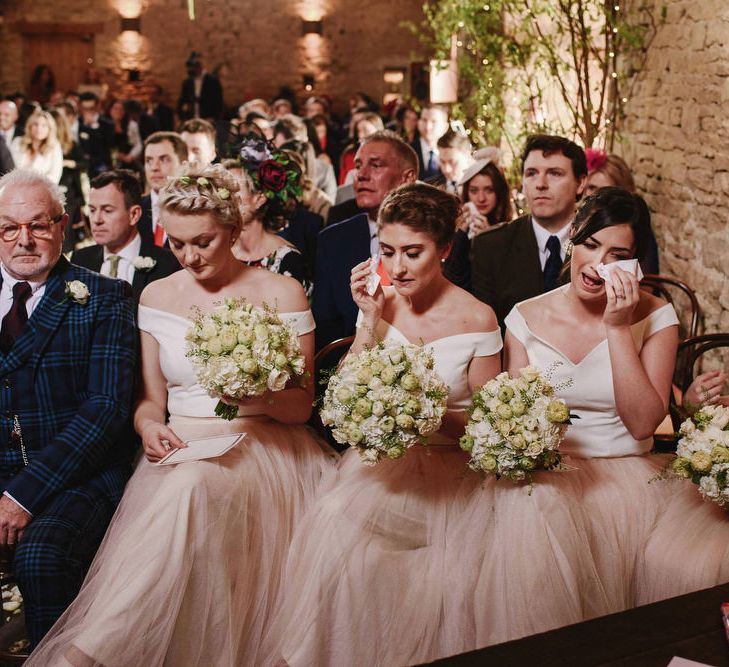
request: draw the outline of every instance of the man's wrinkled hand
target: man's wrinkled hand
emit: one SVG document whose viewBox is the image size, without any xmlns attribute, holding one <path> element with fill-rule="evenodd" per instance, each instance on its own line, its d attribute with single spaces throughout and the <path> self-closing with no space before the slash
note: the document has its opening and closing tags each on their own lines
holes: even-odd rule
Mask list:
<svg viewBox="0 0 729 667">
<path fill-rule="evenodd" d="M 22 537 L 24 530 L 32 519 L 31 515 L 23 509 L 15 502 L 3 494 L 0 498 L 0 545 L 7 545 L 12 546 L 17 544 Z"/>
</svg>

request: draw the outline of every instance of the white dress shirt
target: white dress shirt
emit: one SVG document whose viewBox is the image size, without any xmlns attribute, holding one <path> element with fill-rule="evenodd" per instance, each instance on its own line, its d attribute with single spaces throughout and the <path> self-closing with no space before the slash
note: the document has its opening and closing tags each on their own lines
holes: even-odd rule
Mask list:
<svg viewBox="0 0 729 667">
<path fill-rule="evenodd" d="M 131 285 L 133 281 L 135 272 L 134 261 L 139 255 L 141 247 L 141 237 L 137 232 L 133 239 L 123 248 L 115 253 L 111 253 L 105 246 L 104 249 L 104 259 L 100 271 L 101 275 L 110 276 L 111 263 L 109 260 L 109 255 L 114 254 L 120 258 L 117 269 L 117 278 L 125 280 Z"/>
<path fill-rule="evenodd" d="M 434 158 L 436 168 L 439 166 L 438 155 L 438 151 L 437 146 L 431 147 L 425 140 L 421 135 L 419 139 L 421 153 L 423 161 L 423 166 L 424 170 L 427 170 L 430 160 L 430 154 L 432 150 Z"/>
<path fill-rule="evenodd" d="M 540 225 L 532 218 L 532 224 L 538 247 L 541 267 L 542 271 L 544 270 L 549 254 L 547 247 L 548 239 L 552 236 L 557 236 L 560 242 L 560 254 L 563 262 L 565 258 L 565 242 L 568 240 L 572 221 L 556 232 L 550 232 Z"/>
<path fill-rule="evenodd" d="M 9 149 L 13 141 L 16 136 L 15 131 L 14 125 L 11 129 L 7 130 L 0 130 L 0 133 L 4 138 Z"/>
<path fill-rule="evenodd" d="M 0 272 L 2 276 L 2 286 L 0 289 L 0 322 L 11 309 L 13 302 L 13 288 L 16 283 L 22 282 L 10 276 L 2 265 L 0 265 Z M 26 310 L 29 319 L 45 293 L 46 281 L 38 282 L 24 281 L 28 282 L 32 290 L 31 295 L 26 302 Z M 3 492 L 3 495 L 9 498 L 30 515 L 33 515 L 11 495 L 7 492 Z"/>
</svg>

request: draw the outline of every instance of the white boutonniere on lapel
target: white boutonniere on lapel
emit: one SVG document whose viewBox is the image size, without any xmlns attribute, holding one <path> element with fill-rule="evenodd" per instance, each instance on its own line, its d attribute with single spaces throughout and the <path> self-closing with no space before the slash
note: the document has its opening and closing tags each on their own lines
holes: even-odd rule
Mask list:
<svg viewBox="0 0 729 667">
<path fill-rule="evenodd" d="M 148 272 L 152 270 L 156 265 L 157 261 L 153 258 L 148 256 L 137 256 L 133 261 L 133 265 L 136 270 L 143 272 Z"/>
<path fill-rule="evenodd" d="M 90 296 L 90 292 L 86 284 L 78 280 L 74 280 L 65 282 L 65 297 L 64 301 L 71 300 L 81 305 L 85 305 L 88 301 Z"/>
<path fill-rule="evenodd" d="M 89 134 L 86 132 L 80 132 L 79 134 L 79 138 L 82 140 L 88 140 L 89 138 Z"/>
</svg>

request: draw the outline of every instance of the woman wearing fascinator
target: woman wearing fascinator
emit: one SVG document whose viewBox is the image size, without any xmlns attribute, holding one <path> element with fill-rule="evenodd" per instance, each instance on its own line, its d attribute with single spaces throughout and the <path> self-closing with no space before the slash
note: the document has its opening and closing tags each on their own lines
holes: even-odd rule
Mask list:
<svg viewBox="0 0 729 667">
<path fill-rule="evenodd" d="M 77 598 L 33 653 L 27 665 L 134 667 L 170 665 L 177 667 L 231 667 L 259 664 L 258 649 L 279 593 L 284 562 L 295 525 L 316 494 L 322 475 L 333 465 L 333 458 L 305 427 L 314 394 L 311 380 L 254 398 L 225 401 L 239 408 L 229 422 L 215 416 L 217 399 L 202 387 L 186 349 L 196 310 L 208 311 L 225 299 L 242 297 L 253 306 L 274 306 L 298 340 L 309 377 L 312 369 L 314 324 L 302 286 L 293 279 L 245 265 L 231 253 L 241 228 L 237 180 L 218 164 L 200 170 L 194 164 L 160 190 L 160 220 L 170 240 L 170 247 L 184 270 L 150 285 L 141 296 L 139 311 L 141 335 L 141 396 L 135 410 L 134 425 L 142 440 L 143 453 Z M 218 457 L 159 466 L 155 463 L 174 450 L 187 451 L 186 441 L 217 436 L 245 434 L 242 441 Z M 265 151 L 246 156 L 265 165 Z"/>
<path fill-rule="evenodd" d="M 223 164 L 237 179 L 240 185 L 239 198 L 242 220 L 241 232 L 233 248 L 233 254 L 246 265 L 265 269 L 295 278 L 308 289 L 307 272 L 303 257 L 298 249 L 278 234 L 286 227 L 296 210 L 297 202 L 302 198 L 301 172 L 297 163 L 285 152 L 277 149 L 264 139 L 253 134 L 243 138 L 237 149 L 238 158 L 226 160 Z"/>
<path fill-rule="evenodd" d="M 470 254 L 471 250 L 470 240 L 490 227 L 511 220 L 512 212 L 509 187 L 502 172 L 496 164 L 501 153 L 497 147 L 487 147 L 476 151 L 473 155 L 474 162 L 464 172 L 460 182 L 463 213 L 453 243 L 452 251 L 444 264 L 444 273 L 448 279 L 470 292 L 471 286 Z"/>
</svg>

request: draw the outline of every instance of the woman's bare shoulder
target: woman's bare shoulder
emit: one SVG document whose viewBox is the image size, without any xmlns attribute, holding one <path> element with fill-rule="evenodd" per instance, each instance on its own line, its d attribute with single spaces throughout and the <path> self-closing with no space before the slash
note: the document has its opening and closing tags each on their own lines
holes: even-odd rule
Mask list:
<svg viewBox="0 0 729 667">
<path fill-rule="evenodd" d="M 177 299 L 184 292 L 183 285 L 186 276 L 184 271 L 178 271 L 164 278 L 152 282 L 145 287 L 140 296 L 140 305 L 163 310 L 168 310 L 170 303 Z"/>
</svg>

